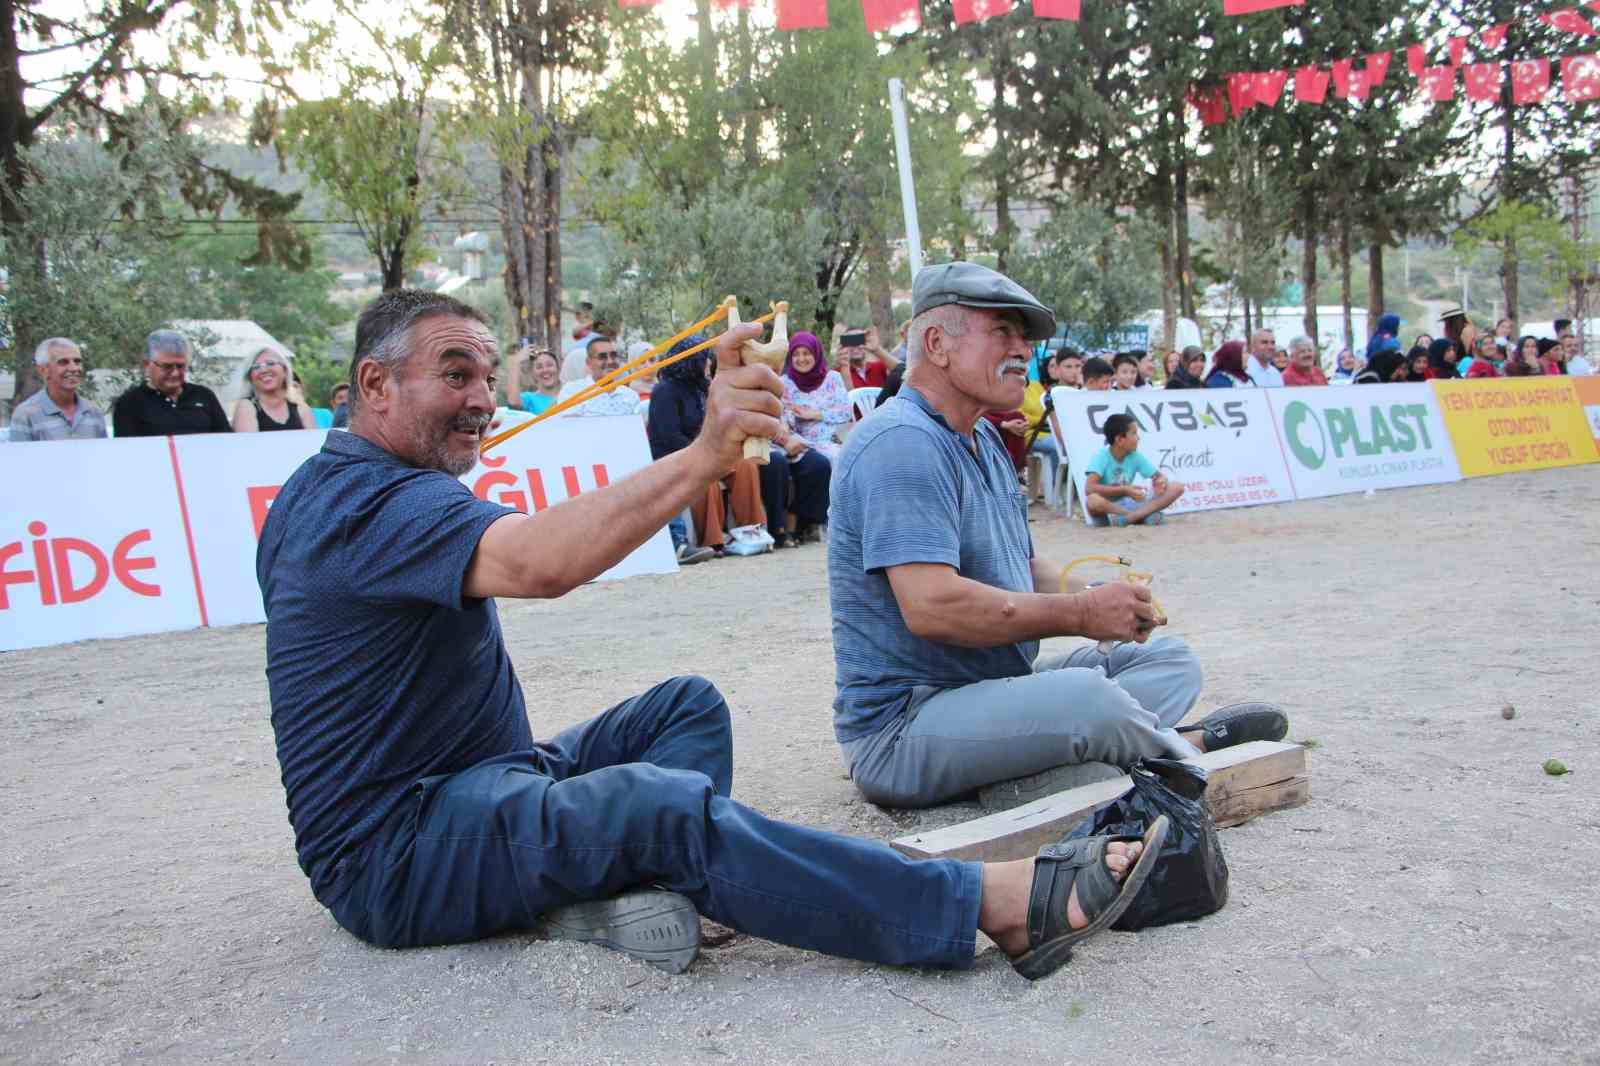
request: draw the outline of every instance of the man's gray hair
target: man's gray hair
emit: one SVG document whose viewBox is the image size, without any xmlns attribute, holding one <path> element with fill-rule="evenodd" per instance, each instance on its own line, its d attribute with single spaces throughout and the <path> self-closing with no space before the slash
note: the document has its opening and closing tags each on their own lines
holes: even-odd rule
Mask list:
<svg viewBox="0 0 1600 1066">
<path fill-rule="evenodd" d="M 912 319 L 907 340 L 907 370 L 919 363 L 924 354 L 924 338 L 927 328 L 938 326 L 948 335 L 957 338 L 965 336 L 970 325 L 966 307 L 956 304 L 946 304 L 926 311 Z"/>
<path fill-rule="evenodd" d="M 59 347 L 72 349 L 81 355 L 81 346 L 71 339 L 64 337 L 52 337 L 40 342 L 36 347 L 34 354 L 34 359 L 36 366 L 47 366 L 51 349 Z"/>
<path fill-rule="evenodd" d="M 157 354 L 163 352 L 176 355 L 181 355 L 187 358 L 191 356 L 191 346 L 187 337 L 181 332 L 170 329 L 159 329 L 150 333 L 145 339 L 145 362 L 153 362 Z"/>
<path fill-rule="evenodd" d="M 1292 339 L 1289 344 L 1289 350 L 1292 351 L 1303 348 L 1308 349 L 1315 353 L 1317 349 L 1315 342 L 1310 338 L 1301 334 Z"/>
<path fill-rule="evenodd" d="M 438 317 L 466 318 L 490 328 L 490 323 L 481 311 L 450 296 L 430 291 L 411 289 L 397 289 L 378 295 L 362 311 L 357 322 L 355 346 L 348 375 L 351 387 L 346 406 L 352 414 L 358 409 L 361 390 L 358 379 L 358 366 L 365 361 L 376 361 L 396 376 L 411 353 L 409 334 L 412 327 L 423 319 Z"/>
</svg>

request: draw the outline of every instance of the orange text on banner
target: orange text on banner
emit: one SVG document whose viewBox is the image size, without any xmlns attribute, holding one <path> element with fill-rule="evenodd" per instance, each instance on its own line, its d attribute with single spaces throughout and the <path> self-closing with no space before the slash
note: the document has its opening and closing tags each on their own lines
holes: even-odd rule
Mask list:
<svg viewBox="0 0 1600 1066">
<path fill-rule="evenodd" d="M 1600 376 L 1587 376 L 1573 379 L 1578 395 L 1598 448 L 1600 448 Z"/>
<path fill-rule="evenodd" d="M 1550 376 L 1540 378 L 1433 382 L 1464 478 L 1598 462 L 1600 454 L 1581 405 L 1574 378 Z"/>
</svg>

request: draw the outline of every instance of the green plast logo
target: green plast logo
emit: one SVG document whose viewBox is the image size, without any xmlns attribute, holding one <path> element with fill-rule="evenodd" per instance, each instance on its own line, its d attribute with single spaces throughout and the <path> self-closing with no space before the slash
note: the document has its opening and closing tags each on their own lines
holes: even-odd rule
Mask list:
<svg viewBox="0 0 1600 1066">
<path fill-rule="evenodd" d="M 1433 448 L 1427 424 L 1428 407 L 1424 404 L 1373 405 L 1365 408 L 1328 408 L 1320 411 L 1303 402 L 1295 401 L 1287 405 L 1282 416 L 1287 447 L 1301 465 L 1311 470 L 1321 469 L 1328 461 L 1409 453 Z"/>
</svg>

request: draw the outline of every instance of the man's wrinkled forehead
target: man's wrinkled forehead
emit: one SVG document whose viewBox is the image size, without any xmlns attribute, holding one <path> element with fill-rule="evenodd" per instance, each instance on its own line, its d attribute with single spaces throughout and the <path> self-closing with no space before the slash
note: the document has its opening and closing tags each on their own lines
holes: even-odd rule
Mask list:
<svg viewBox="0 0 1600 1066">
<path fill-rule="evenodd" d="M 492 333 L 482 323 L 470 318 L 441 315 L 421 319 L 412 327 L 411 357 L 422 356 L 427 362 L 436 363 L 451 358 L 467 358 L 491 367 L 499 364 L 499 346 Z"/>
</svg>

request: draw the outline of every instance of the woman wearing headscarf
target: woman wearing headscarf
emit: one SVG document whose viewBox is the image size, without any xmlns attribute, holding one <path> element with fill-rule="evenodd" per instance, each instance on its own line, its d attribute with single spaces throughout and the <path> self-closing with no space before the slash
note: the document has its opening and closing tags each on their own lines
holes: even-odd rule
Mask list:
<svg viewBox="0 0 1600 1066">
<path fill-rule="evenodd" d="M 1335 361 L 1335 369 L 1329 380 L 1330 385 L 1351 384 L 1361 371 L 1361 365 L 1351 350 L 1347 347 L 1339 353 Z"/>
<path fill-rule="evenodd" d="M 1407 381 L 1410 361 L 1397 350 L 1385 348 L 1373 354 L 1363 369 L 1356 374 L 1353 384 L 1383 384 Z M 1426 358 L 1426 352 L 1422 350 L 1422 358 Z"/>
<path fill-rule="evenodd" d="M 842 445 L 835 438 L 835 431 L 854 420 L 847 387 L 838 371 L 829 369 L 823 359 L 820 341 L 811 332 L 799 331 L 791 335 L 788 355 L 782 372 L 784 419 L 794 434 L 830 461 L 836 458 Z"/>
<path fill-rule="evenodd" d="M 1546 375 L 1566 375 L 1566 364 L 1562 358 L 1563 348 L 1559 340 L 1542 338 L 1537 341 L 1538 356 L 1542 371 Z"/>
<path fill-rule="evenodd" d="M 1530 335 L 1523 335 L 1509 353 L 1502 369 L 1506 377 L 1538 376 L 1542 374 L 1543 370 L 1539 358 L 1538 339 Z"/>
<path fill-rule="evenodd" d="M 1378 350 L 1384 340 L 1393 340 L 1395 350 L 1399 348 L 1399 331 L 1401 327 L 1401 317 L 1396 314 L 1385 314 L 1379 318 L 1373 334 L 1370 339 L 1366 349 L 1369 355 Z"/>
<path fill-rule="evenodd" d="M 661 369 L 650 400 L 647 418 L 647 434 L 653 458 L 658 460 L 688 446 L 698 436 L 704 420 L 709 384 L 710 352 L 704 352 Z M 722 494 L 725 485 L 730 488 L 730 503 L 735 525 L 761 525 L 767 522 L 761 494 L 760 466 L 753 460 L 743 460 L 720 482 L 713 482 L 703 496 L 689 507 L 701 545 L 720 551 L 725 541 L 725 518 Z M 707 339 L 697 333 L 675 344 L 667 354 L 673 356 Z"/>
<path fill-rule="evenodd" d="M 1455 379 L 1460 377 L 1456 367 L 1460 356 L 1459 344 L 1449 337 L 1442 337 L 1435 340 L 1428 350 L 1426 380 Z"/>
<path fill-rule="evenodd" d="M 1165 387 L 1169 389 L 1202 389 L 1207 386 L 1202 377 L 1206 359 L 1204 351 L 1198 346 L 1188 346 L 1179 353 L 1168 375 Z"/>
<path fill-rule="evenodd" d="M 1406 358 L 1407 373 L 1401 380 L 1412 382 L 1422 382 L 1428 380 L 1429 347 L 1420 345 L 1412 348 Z"/>
<path fill-rule="evenodd" d="M 1239 341 L 1229 341 L 1221 346 L 1214 354 L 1212 360 L 1212 371 L 1206 378 L 1204 383 L 1207 388 L 1223 388 L 1248 386 L 1252 384 L 1245 371 L 1243 363 L 1244 345 Z"/>
</svg>

